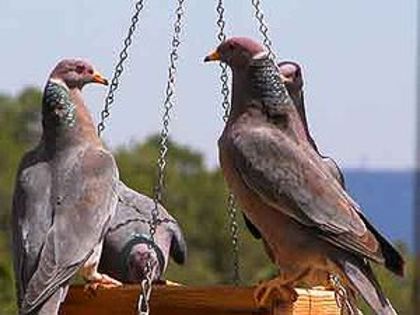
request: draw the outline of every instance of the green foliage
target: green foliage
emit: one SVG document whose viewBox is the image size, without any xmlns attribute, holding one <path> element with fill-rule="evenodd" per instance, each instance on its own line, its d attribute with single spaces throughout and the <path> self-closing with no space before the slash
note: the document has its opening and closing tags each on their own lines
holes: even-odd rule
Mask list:
<svg viewBox="0 0 420 315">
<path fill-rule="evenodd" d="M 186 266 L 178 266 L 172 262 L 166 275 L 168 279 L 187 284 L 205 284 L 230 283 L 232 275 L 232 249 L 230 240 L 226 204 L 227 195 L 222 174 L 218 169 L 210 170 L 205 167 L 202 155 L 192 149 L 170 141 L 166 171 L 164 197 L 163 204 L 178 220 L 182 226 L 188 243 L 189 254 Z M 10 253 L 9 222 L 11 198 L 13 191 L 15 174 L 20 160 L 24 152 L 38 141 L 41 132 L 40 115 L 41 93 L 35 89 L 26 89 L 16 97 L 0 95 L 0 123 L 2 131 L 0 137 L 0 314 L 8 315 L 15 313 L 13 273 Z M 121 177 L 126 184 L 135 189 L 151 196 L 157 175 L 156 160 L 159 146 L 157 136 L 153 136 L 143 142 L 117 148 L 114 153 L 118 163 Z M 253 239 L 244 225 L 242 217 L 238 212 L 238 220 L 240 224 L 240 255 L 242 276 L 245 284 L 255 283 L 274 274 L 276 270 L 269 261 L 260 241 Z M 376 272 L 382 285 L 400 314 L 410 315 L 411 284 L 413 280 L 414 264 L 413 259 L 409 257 L 407 265 L 407 278 L 397 279 L 381 268 L 376 268 Z M 408 258 L 408 252 L 403 249 Z M 365 309 L 365 315 L 370 313 Z"/>
</svg>

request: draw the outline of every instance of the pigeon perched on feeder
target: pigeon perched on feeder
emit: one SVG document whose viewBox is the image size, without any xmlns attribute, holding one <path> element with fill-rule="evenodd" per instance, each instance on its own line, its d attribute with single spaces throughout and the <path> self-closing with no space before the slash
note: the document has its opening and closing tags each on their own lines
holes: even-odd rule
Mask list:
<svg viewBox="0 0 420 315">
<path fill-rule="evenodd" d="M 169 261 L 169 255 L 179 264 L 184 264 L 187 253 L 187 246 L 181 229 L 178 223 L 166 210 L 162 205 L 158 207 L 156 231 L 153 241 L 150 237 L 150 229 L 149 225 L 155 205 L 152 199 L 133 190 L 120 181 L 118 188 L 118 194 L 119 198 L 116 213 L 111 222 L 110 227 L 106 235 L 101 259 L 98 271 L 103 272 L 124 283 L 140 283 L 145 277 L 146 264 L 149 260 L 152 269 L 151 276 L 152 281 L 161 280 Z"/>
<path fill-rule="evenodd" d="M 304 126 L 280 76 L 278 68 L 261 45 L 250 39 L 237 37 L 226 40 L 211 54 L 206 57 L 205 61 L 219 60 L 228 64 L 233 71 L 233 91 L 231 112 L 219 142 L 219 157 L 225 179 L 247 216 L 257 228 L 265 242 L 270 257 L 280 269 L 280 274 L 274 279 L 263 283 L 254 291 L 258 305 L 266 305 L 272 293 L 277 293 L 280 298 L 293 300 L 298 297 L 293 288 L 299 281 L 311 286 L 330 284 L 330 275 L 338 275 L 345 286 L 359 292 L 377 314 L 396 314 L 382 291 L 369 265 L 369 260 L 382 264 L 397 275 L 403 275 L 404 262 L 402 257 L 386 239 L 379 234 L 363 215 L 360 208 L 344 190 L 325 165 L 322 159 L 307 139 Z"/>
<path fill-rule="evenodd" d="M 13 201 L 12 219 L 14 267 L 18 294 L 19 314 L 57 314 L 60 304 L 64 300 L 70 278 L 79 271 L 87 283 L 87 289 L 115 287 L 122 284 L 118 281 L 97 271 L 104 236 L 115 210 L 117 202 L 116 190 L 119 179 L 117 167 L 113 157 L 103 146 L 96 133 L 96 129 L 82 96 L 81 90 L 87 83 L 97 83 L 107 85 L 107 81 L 86 61 L 75 59 L 66 59 L 59 62 L 50 75 L 43 94 L 42 115 L 43 133 L 39 145 L 23 157 L 18 171 Z"/>
<path fill-rule="evenodd" d="M 296 107 L 305 129 L 306 136 L 313 148 L 323 159 L 332 174 L 340 183 L 345 188 L 345 182 L 343 174 L 338 165 L 332 158 L 321 154 L 314 140 L 309 131 L 309 125 L 307 120 L 304 102 L 303 87 L 304 82 L 302 72 L 300 65 L 292 61 L 283 61 L 277 64 L 282 78 L 288 92 L 293 102 Z"/>
</svg>

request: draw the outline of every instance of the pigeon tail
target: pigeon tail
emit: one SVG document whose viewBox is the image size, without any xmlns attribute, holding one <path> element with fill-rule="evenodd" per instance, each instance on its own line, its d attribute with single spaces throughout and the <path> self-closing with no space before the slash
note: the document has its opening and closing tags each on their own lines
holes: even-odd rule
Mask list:
<svg viewBox="0 0 420 315">
<path fill-rule="evenodd" d="M 385 296 L 369 264 L 364 262 L 360 259 L 353 257 L 347 257 L 343 258 L 339 258 L 336 260 L 342 271 L 350 282 L 376 314 L 381 315 L 397 315 L 397 313 L 392 306 L 389 300 Z"/>
<path fill-rule="evenodd" d="M 37 309 L 29 313 L 28 315 L 55 315 L 59 313 L 59 309 L 62 302 L 63 303 L 67 294 L 68 290 L 68 285 L 64 285 L 64 286 L 58 289 L 53 295 L 48 298 L 49 299 Z"/>
<path fill-rule="evenodd" d="M 405 262 L 403 257 L 398 251 L 380 232 L 376 230 L 370 222 L 362 214 L 361 217 L 368 228 L 375 236 L 379 242 L 381 246 L 382 253 L 385 260 L 385 267 L 395 274 L 400 276 L 404 276 L 404 268 Z"/>
</svg>

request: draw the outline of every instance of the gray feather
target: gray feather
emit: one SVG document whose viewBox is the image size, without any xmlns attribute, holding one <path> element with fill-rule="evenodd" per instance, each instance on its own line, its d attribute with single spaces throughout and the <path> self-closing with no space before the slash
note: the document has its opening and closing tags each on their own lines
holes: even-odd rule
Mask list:
<svg viewBox="0 0 420 315">
<path fill-rule="evenodd" d="M 49 202 L 51 190 L 51 171 L 49 165 L 43 155 L 43 147 L 41 145 L 24 156 L 18 171 L 13 199 L 12 212 L 14 272 L 15 271 L 18 302 L 18 306 L 22 303 L 28 282 L 37 267 L 40 253 L 45 241 L 45 237 L 52 223 L 52 208 Z"/>
<path fill-rule="evenodd" d="M 345 256 L 347 258 L 339 257 L 335 258 L 337 265 L 341 267 L 342 271 L 363 298 L 374 311 L 376 314 L 385 315 L 395 315 L 397 314 L 383 292 L 369 264 L 358 258 Z"/>
</svg>

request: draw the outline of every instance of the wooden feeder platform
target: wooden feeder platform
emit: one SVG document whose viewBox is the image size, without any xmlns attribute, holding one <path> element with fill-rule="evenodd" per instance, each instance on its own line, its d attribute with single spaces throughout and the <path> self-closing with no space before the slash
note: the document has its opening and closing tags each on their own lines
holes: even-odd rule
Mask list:
<svg viewBox="0 0 420 315">
<path fill-rule="evenodd" d="M 337 306 L 333 292 L 324 290 L 296 289 L 299 296 L 295 303 L 288 303 L 280 301 L 273 301 L 272 305 L 266 308 L 259 308 L 254 304 L 253 294 L 255 287 L 216 286 L 204 287 L 175 286 L 156 285 L 153 289 L 151 300 L 151 315 L 262 315 L 340 315 L 340 310 Z M 94 298 L 86 294 L 83 287 L 75 285 L 70 288 L 67 297 L 60 310 L 60 315 L 137 315 L 136 309 L 140 288 L 136 285 L 126 285 L 121 288 L 106 290 L 99 290 Z"/>
</svg>

